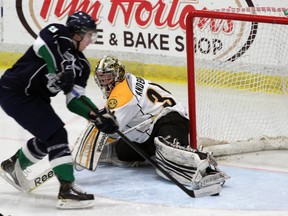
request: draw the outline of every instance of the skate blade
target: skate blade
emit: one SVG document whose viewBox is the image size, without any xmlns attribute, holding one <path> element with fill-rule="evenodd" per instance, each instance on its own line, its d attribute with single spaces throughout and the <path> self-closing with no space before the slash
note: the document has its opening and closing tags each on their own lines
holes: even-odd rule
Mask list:
<svg viewBox="0 0 288 216">
<path fill-rule="evenodd" d="M 18 190 L 22 192 L 24 191 L 23 188 L 16 184 L 13 179 L 10 175 L 11 174 L 9 174 L 0 167 L 0 176 L 11 185 Z"/>
<path fill-rule="evenodd" d="M 59 209 L 79 209 L 92 208 L 96 204 L 95 200 L 83 200 L 83 201 L 67 199 L 59 199 L 56 206 Z"/>
</svg>

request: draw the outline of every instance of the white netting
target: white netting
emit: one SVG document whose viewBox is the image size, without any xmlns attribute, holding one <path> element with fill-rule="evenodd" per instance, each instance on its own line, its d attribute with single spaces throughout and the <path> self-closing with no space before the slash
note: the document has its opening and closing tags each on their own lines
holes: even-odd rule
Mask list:
<svg viewBox="0 0 288 216">
<path fill-rule="evenodd" d="M 220 144 L 213 148 L 205 148 L 217 154 L 229 154 L 277 148 L 288 148 L 288 62 L 288 25 L 272 24 L 256 22 L 248 22 L 231 20 L 196 17 L 193 22 L 196 81 L 196 106 L 198 145 L 210 146 L 215 143 Z M 262 8 L 241 10 L 229 9 L 220 11 L 263 15 L 284 16 L 283 10 Z M 222 145 L 227 142 L 230 145 Z"/>
</svg>

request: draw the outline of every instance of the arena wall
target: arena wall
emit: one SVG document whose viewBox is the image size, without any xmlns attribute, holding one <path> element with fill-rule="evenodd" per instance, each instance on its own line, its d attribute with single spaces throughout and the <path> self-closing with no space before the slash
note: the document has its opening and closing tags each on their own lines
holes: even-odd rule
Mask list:
<svg viewBox="0 0 288 216">
<path fill-rule="evenodd" d="M 97 43 L 90 46 L 85 52 L 93 67 L 102 56 L 107 54 L 116 56 L 125 64 L 127 69 L 137 75 L 143 76 L 147 78 L 186 82 L 186 74 L 185 23 L 185 18 L 190 9 L 194 8 L 200 10 L 218 10 L 222 8 L 271 7 L 278 11 L 288 7 L 286 0 L 271 1 L 267 0 L 164 0 L 152 0 L 148 1 L 138 0 L 133 1 L 129 0 L 69 0 L 65 1 L 61 0 L 46 0 L 40 1 L 32 0 L 26 1 L 18 0 L 14 1 L 8 0 L 0 0 L 1 9 L 0 14 L 0 68 L 4 69 L 10 67 L 32 43 L 40 30 L 49 23 L 56 22 L 64 23 L 68 15 L 80 9 L 89 13 L 97 20 L 98 28 L 98 38 Z M 232 33 L 231 37 L 236 37 Z"/>
</svg>

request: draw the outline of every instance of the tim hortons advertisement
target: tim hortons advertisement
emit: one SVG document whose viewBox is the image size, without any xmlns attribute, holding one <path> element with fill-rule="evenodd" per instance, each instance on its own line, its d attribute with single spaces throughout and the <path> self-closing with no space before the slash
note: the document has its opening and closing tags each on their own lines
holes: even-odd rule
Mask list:
<svg viewBox="0 0 288 216">
<path fill-rule="evenodd" d="M 204 10 L 218 10 L 224 8 L 272 7 L 276 10 L 280 10 L 288 5 L 286 0 L 269 1 L 259 0 L 169 0 L 64 0 L 3 0 L 2 33 L 2 43 L 13 44 L 23 44 L 27 45 L 31 44 L 41 28 L 50 23 L 56 22 L 65 23 L 68 15 L 76 11 L 81 10 L 88 13 L 97 21 L 98 29 L 98 36 L 96 44 L 90 46 L 89 50 L 109 52 L 118 52 L 147 55 L 158 55 L 170 57 L 185 57 L 185 30 L 186 28 L 185 19 L 188 13 L 193 9 Z M 234 37 L 239 33 L 234 29 L 230 28 L 229 32 L 225 32 L 225 27 L 218 26 L 220 30 L 214 34 L 219 34 L 223 33 L 230 37 Z M 209 38 L 212 45 L 219 42 Z M 220 42 L 225 45 L 225 40 Z M 201 37 L 196 39 L 201 41 Z"/>
</svg>

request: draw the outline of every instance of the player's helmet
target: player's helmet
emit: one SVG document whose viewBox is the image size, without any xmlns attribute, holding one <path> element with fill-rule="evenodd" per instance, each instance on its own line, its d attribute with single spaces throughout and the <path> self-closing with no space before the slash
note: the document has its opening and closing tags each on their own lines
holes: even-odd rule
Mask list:
<svg viewBox="0 0 288 216">
<path fill-rule="evenodd" d="M 71 34 L 79 34 L 82 36 L 84 36 L 88 31 L 92 31 L 96 33 L 96 23 L 94 19 L 91 16 L 84 12 L 80 11 L 74 13 L 69 16 L 66 22 L 66 26 L 67 26 Z"/>
<path fill-rule="evenodd" d="M 97 85 L 99 86 L 103 93 L 104 98 L 108 98 L 111 92 L 117 83 L 121 82 L 124 80 L 126 71 L 125 72 L 125 68 L 117 58 L 112 56 L 104 56 L 98 63 L 95 69 L 95 73 L 94 78 L 96 82 Z"/>
</svg>

